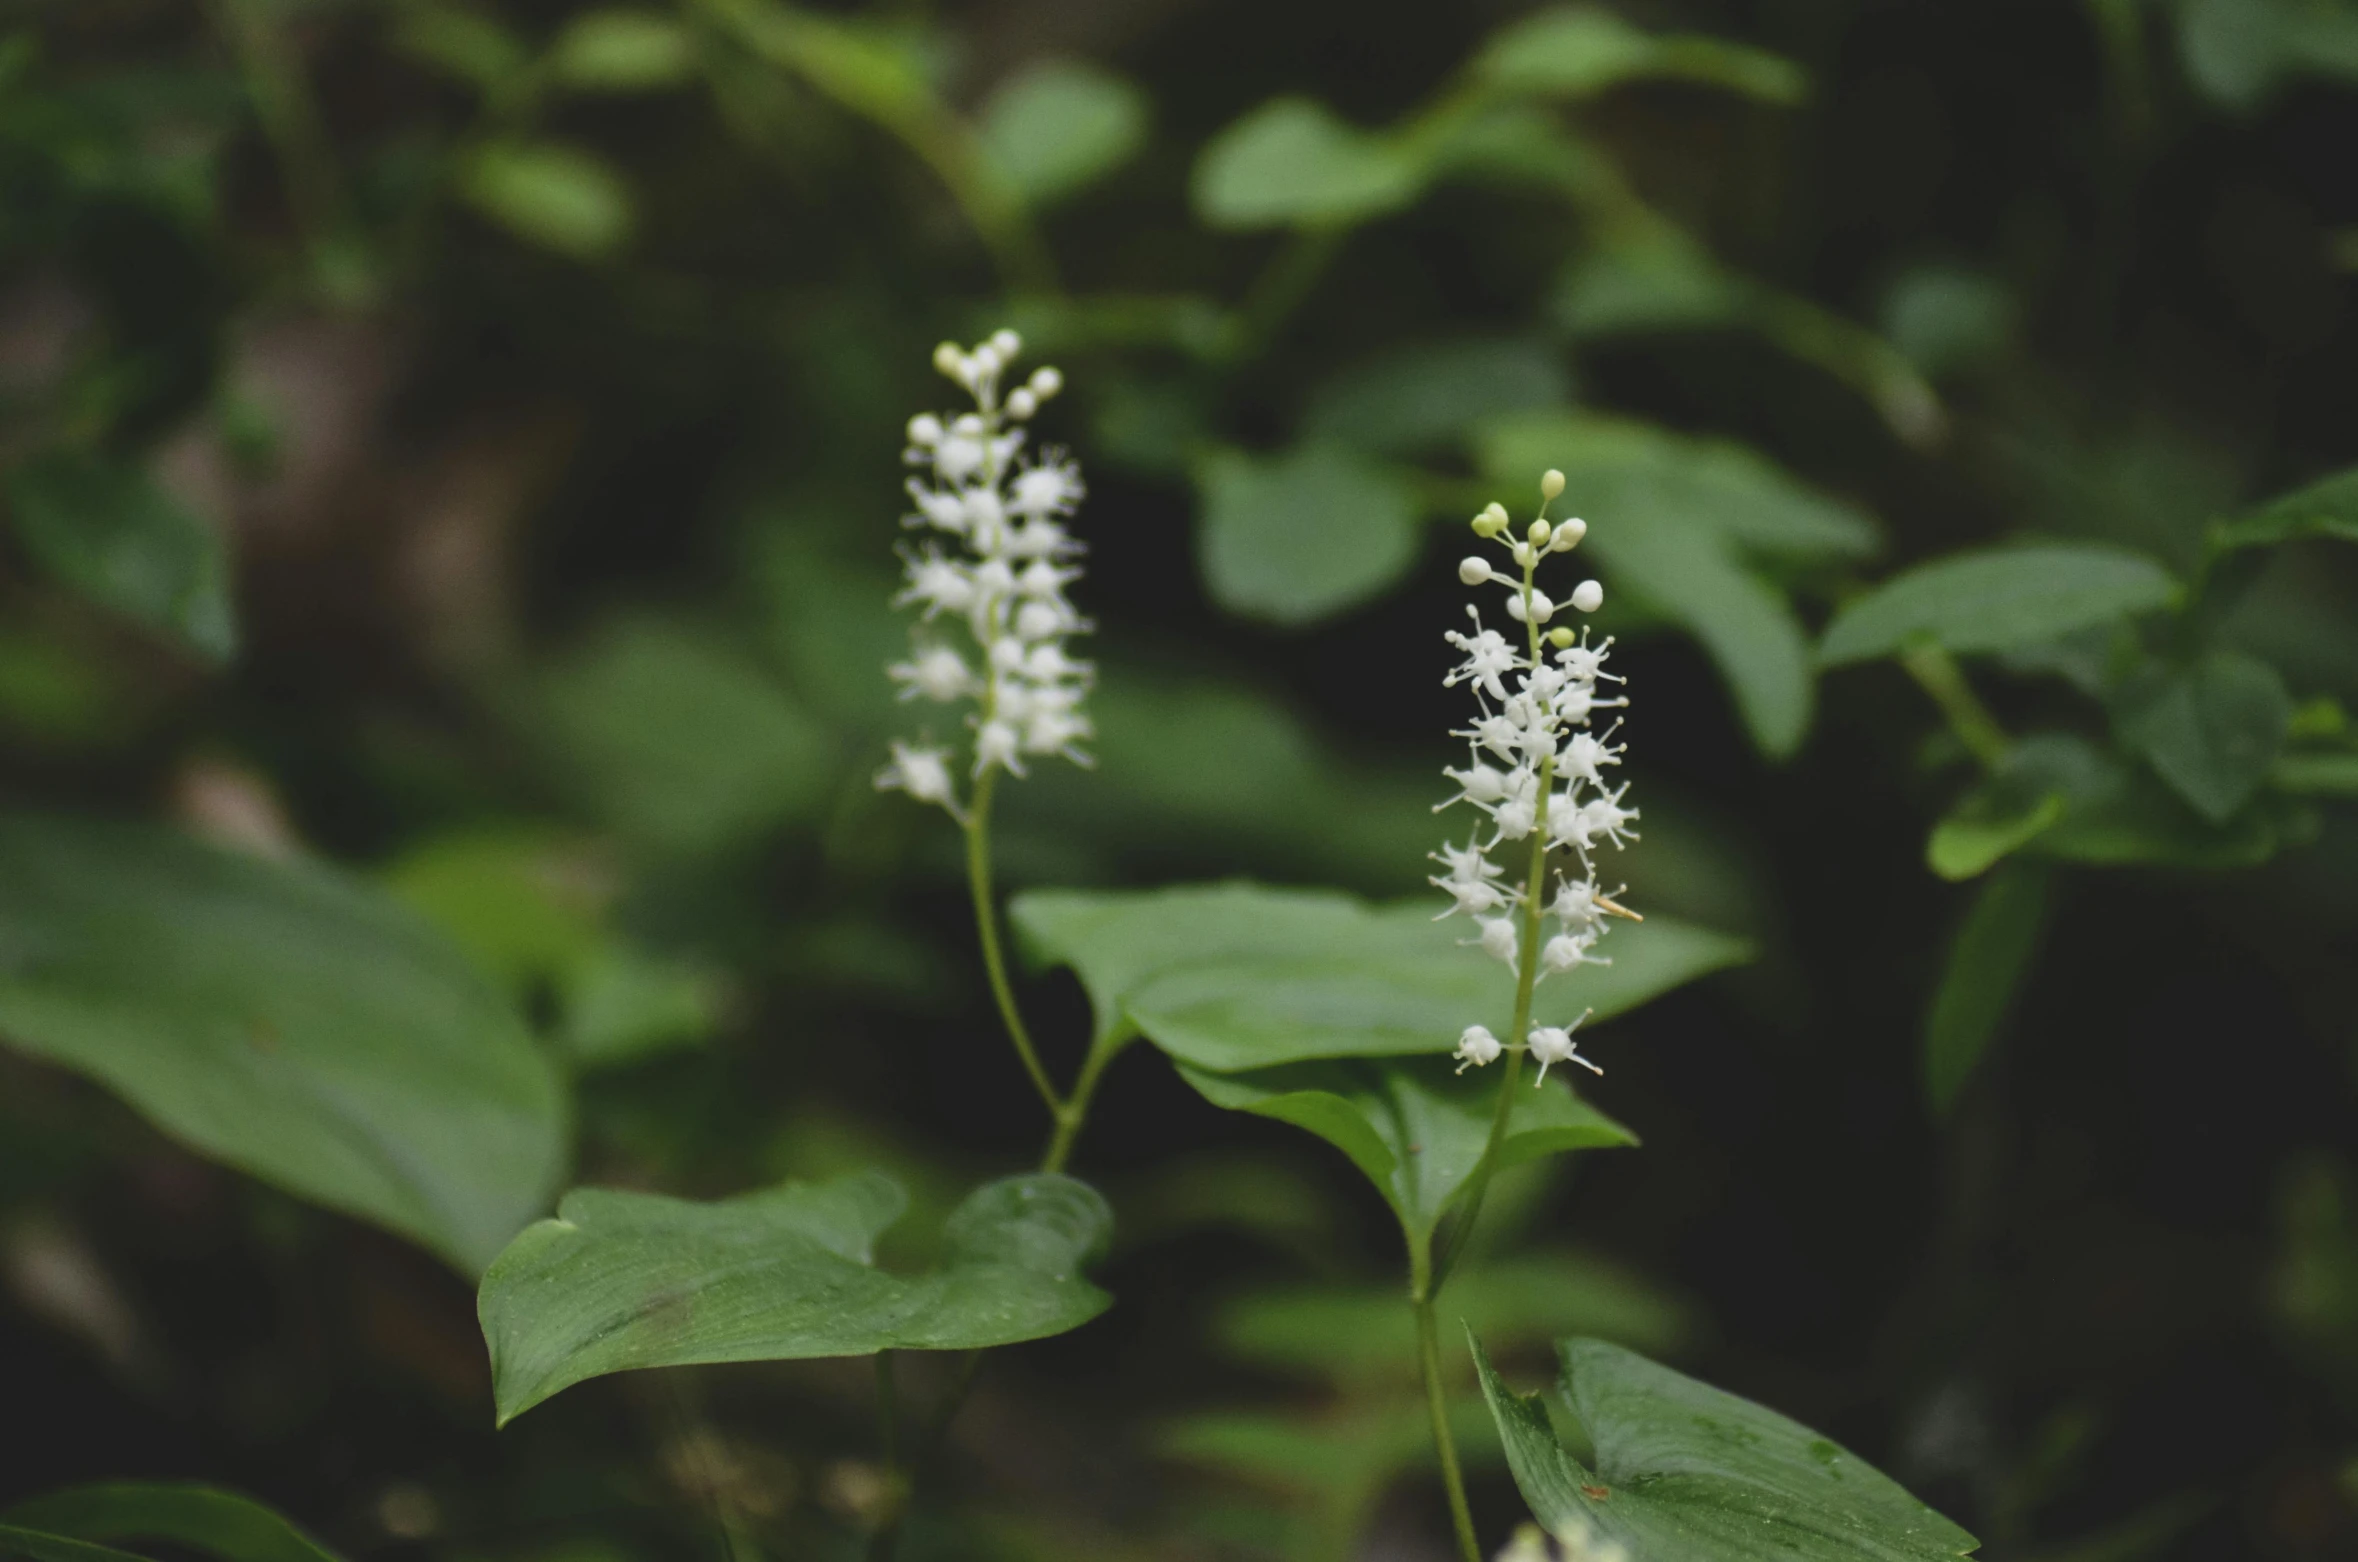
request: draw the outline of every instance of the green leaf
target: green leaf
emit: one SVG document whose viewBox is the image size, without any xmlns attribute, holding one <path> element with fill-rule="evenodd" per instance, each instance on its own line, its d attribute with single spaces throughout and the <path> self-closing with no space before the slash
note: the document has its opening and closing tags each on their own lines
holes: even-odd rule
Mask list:
<svg viewBox="0 0 2358 1562">
<path fill-rule="evenodd" d="M 1051 59 L 1030 66 L 997 89 L 982 111 L 979 129 L 984 149 L 1029 204 L 1043 207 L 1088 185 L 1130 159 L 1146 141 L 1149 113 L 1143 93 L 1130 81 L 1090 64 Z"/>
<path fill-rule="evenodd" d="M 1444 1059 L 1466 1024 L 1481 1023 L 1502 1034 L 1509 1028 L 1514 985 L 1511 973 L 1479 949 L 1460 944 L 1462 921 L 1435 922 L 1430 899 L 1376 907 L 1340 893 L 1234 883 L 1132 892 L 1035 891 L 1016 897 L 1011 913 L 1028 950 L 1041 961 L 1072 965 L 1090 994 L 1100 1037 L 1134 1028 L 1183 1064 L 1226 1073 L 1318 1058 L 1408 1055 Z M 1744 941 L 1657 915 L 1612 932 L 1602 947 L 1613 961 L 1546 982 L 1536 990 L 1534 1024 L 1566 1024 L 1591 1008 L 1600 1022 L 1750 955 Z"/>
<path fill-rule="evenodd" d="M 2062 814 L 2039 829 L 2027 830 L 2016 848 L 2047 859 L 2098 865 L 2157 863 L 2210 869 L 2250 866 L 2271 857 L 2285 839 L 2276 819 L 2257 805 L 2219 825 L 2204 819 L 2151 774 L 2074 735 L 2047 732 L 2022 739 L 2008 754 L 1998 774 L 1960 805 L 1958 816 L 1999 821 L 2044 806 L 2050 795 L 2062 798 Z"/>
<path fill-rule="evenodd" d="M 588 152 L 556 143 L 501 142 L 479 147 L 461 166 L 457 188 L 472 205 L 522 239 L 576 259 L 595 259 L 614 252 L 628 236 L 632 223 L 632 204 L 627 189 L 607 164 Z"/>
<path fill-rule="evenodd" d="M 1441 1297 L 1440 1310 L 1501 1349 L 1523 1349 L 1572 1333 L 1600 1335 L 1646 1351 L 1672 1350 L 1693 1324 L 1686 1305 L 1601 1255 L 1558 1253 L 1533 1254 L 1457 1268 Z M 1345 1382 L 1417 1377 L 1414 1319 L 1394 1285 L 1305 1285 L 1257 1290 L 1222 1307 L 1214 1323 L 1223 1354 L 1249 1364 Z"/>
<path fill-rule="evenodd" d="M 1821 664 L 1832 666 L 1892 655 L 1920 637 L 1959 653 L 1999 651 L 2037 643 L 2171 604 L 2179 589 L 2167 572 L 2147 555 L 2122 548 L 2095 544 L 2041 544 L 1951 554 L 1908 569 L 1843 607 L 1829 626 L 1818 653 Z"/>
<path fill-rule="evenodd" d="M 621 8 L 586 11 L 569 20 L 550 48 L 547 64 L 555 80 L 579 92 L 632 93 L 672 87 L 691 78 L 696 64 L 693 37 L 673 18 L 657 11 Z"/>
<path fill-rule="evenodd" d="M 1396 583 L 1415 562 L 1421 548 L 1416 495 L 1398 475 L 1342 448 L 1311 444 L 1269 460 L 1224 450 L 1205 460 L 1198 476 L 1204 505 L 1197 536 L 1200 567 L 1214 601 L 1241 616 L 1289 626 L 1313 623 L 1364 603 Z"/>
<path fill-rule="evenodd" d="M 532 60 L 527 46 L 500 23 L 474 10 L 448 5 L 427 3 L 405 6 L 398 14 L 391 41 L 399 51 L 485 93 L 498 93 L 528 72 Z"/>
<path fill-rule="evenodd" d="M 1294 1124 L 1337 1146 L 1374 1184 L 1418 1242 L 1424 1241 L 1474 1173 L 1486 1146 L 1501 1083 L 1498 1076 L 1481 1072 L 1457 1073 L 1447 1057 L 1407 1059 L 1328 1059 L 1224 1075 L 1181 1064 L 1180 1075 L 1212 1104 Z M 1499 1158 L 1502 1168 L 1563 1151 L 1635 1145 L 1633 1133 L 1580 1100 L 1560 1077 L 1520 1089 Z"/>
<path fill-rule="evenodd" d="M 693 854 L 722 850 L 816 809 L 830 791 L 840 762 L 829 734 L 763 668 L 719 638 L 690 628 L 636 617 L 612 621 L 533 679 L 516 715 L 549 757 L 551 774 L 594 817 L 631 838 L 662 850 Z"/>
<path fill-rule="evenodd" d="M 2050 874 L 2043 866 L 2016 863 L 1993 875 L 1979 892 L 1952 943 L 1926 1019 L 1923 1063 L 1926 1091 L 1935 1111 L 1945 1114 L 2002 1026 L 2035 956 L 2045 926 Z"/>
<path fill-rule="evenodd" d="M 112 1548 L 0 1522 L 0 1557 L 15 1556 L 29 1558 L 36 1562 L 146 1562 L 138 1556 Z"/>
<path fill-rule="evenodd" d="M 2279 790 L 2292 794 L 2358 798 L 2358 753 L 2289 754 L 2279 759 L 2271 770 L 2270 781 Z"/>
<path fill-rule="evenodd" d="M 2358 467 L 2334 474 L 2271 501 L 2242 516 L 2212 526 L 2208 543 L 2214 554 L 2311 538 L 2330 538 L 2358 542 Z"/>
<path fill-rule="evenodd" d="M 1287 96 L 1264 104 L 1228 126 L 1207 145 L 1194 168 L 1193 198 L 1198 217 L 1211 226 L 1230 229 L 1338 226 L 1364 221 L 1408 205 L 1420 191 L 1426 174 L 1414 158 L 1385 138 L 1351 126 L 1318 101 Z"/>
<path fill-rule="evenodd" d="M 1980 1544 L 1855 1455 L 1781 1415 L 1595 1339 L 1559 1341 L 1561 1392 L 1596 1453 L 1593 1474 L 1559 1444 L 1540 1396 L 1517 1396 L 1500 1380 L 1478 1340 L 1469 1335 L 1480 1379 L 1518 1487 L 1539 1523 L 1557 1534 L 1592 1534 L 1625 1547 L 1641 1562 L 1931 1562 L 1968 1555 Z"/>
<path fill-rule="evenodd" d="M 1977 877 L 2060 821 L 2069 807 L 2066 796 L 2058 790 L 2034 795 L 2016 787 L 1995 787 L 1976 790 L 1936 824 L 1927 842 L 1927 865 L 1942 878 L 1959 881 Z"/>
<path fill-rule="evenodd" d="M 567 1194 L 556 1217 L 528 1227 L 484 1275 L 479 1301 L 501 1424 L 572 1384 L 617 1371 L 672 1365 L 864 1355 L 887 1349 L 972 1350 L 1046 1337 L 1079 1327 L 1111 1302 L 1079 1274 L 1083 1264 L 1105 1247 L 1112 1219 L 1103 1199 L 1083 1182 L 1046 1173 L 984 1184 L 962 1202 L 944 1225 L 942 1264 L 929 1274 L 904 1279 L 874 1267 L 872 1244 L 906 1207 L 902 1189 L 878 1172 L 863 1172 L 816 1184 L 795 1183 L 710 1204 L 640 1193 L 584 1189 Z"/>
<path fill-rule="evenodd" d="M 506 1004 L 441 937 L 379 892 L 319 864 L 268 862 L 220 850 L 159 827 L 23 815 L 0 819 L 0 1035 L 16 1048 L 100 1080 L 176 1139 L 291 1192 L 408 1234 L 473 1274 L 542 1206 L 564 1156 L 565 1104 L 557 1077 Z"/>
<path fill-rule="evenodd" d="M 336 1556 L 278 1513 L 243 1495 L 199 1484 L 107 1482 L 82 1486 L 32 1499 L 0 1515 L 12 1524 L 91 1542 L 163 1542 L 190 1547 L 228 1562 L 336 1562 Z"/>
<path fill-rule="evenodd" d="M 2213 824 L 2223 823 L 2241 809 L 2260 789 L 2285 742 L 2294 704 L 2280 676 L 2270 664 L 2238 651 L 2213 651 L 2188 667 L 2158 667 L 2131 681 L 2120 696 L 2122 734 L 2176 792 Z"/>
<path fill-rule="evenodd" d="M 1572 384 L 1557 352 L 1538 340 L 1510 338 L 1455 338 L 1394 349 L 1357 363 L 1323 383 L 1313 395 L 1302 423 L 1305 440 L 1397 455 L 1421 452 L 1465 434 L 1479 422 L 1503 414 L 1557 406 L 1569 399 Z"/>
<path fill-rule="evenodd" d="M 226 548 L 212 527 L 168 495 L 138 468 L 86 453 L 60 450 L 31 457 L 9 476 L 8 489 L 17 536 L 29 555 L 44 569 L 91 600 L 177 638 L 212 661 L 228 661 L 236 646 Z"/>
<path fill-rule="evenodd" d="M 1643 33 L 1601 6 L 1580 5 L 1549 9 L 1504 28 L 1485 45 L 1472 67 L 1478 77 L 1499 90 L 1571 97 L 1587 97 L 1632 81 L 1648 79 L 1684 80 L 1716 86 L 1779 105 L 1800 102 L 1808 85 L 1800 68 L 1773 54 L 1698 35 L 1657 36 Z"/>
</svg>

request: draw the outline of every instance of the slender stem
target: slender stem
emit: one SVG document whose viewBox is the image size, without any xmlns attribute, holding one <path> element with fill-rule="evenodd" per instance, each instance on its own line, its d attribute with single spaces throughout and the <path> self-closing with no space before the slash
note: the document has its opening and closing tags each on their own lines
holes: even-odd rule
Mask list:
<svg viewBox="0 0 2358 1562">
<path fill-rule="evenodd" d="M 1068 1109 L 1045 1070 L 1019 1011 L 1005 965 L 992 889 L 988 827 L 997 771 L 987 768 L 978 782 L 964 825 L 968 878 L 980 945 L 991 990 L 1006 1030 L 1024 1068 L 1051 1115 L 1062 1126 Z"/>
<path fill-rule="evenodd" d="M 1418 1334 L 1420 1361 L 1436 1452 L 1450 1509 L 1454 1532 L 1462 1562 L 1483 1562 L 1464 1485 L 1462 1470 L 1449 1420 L 1447 1392 L 1439 1349 L 1428 1238 L 1412 1232 L 1407 1234 L 1411 1265 L 1410 1300 Z"/>
<path fill-rule="evenodd" d="M 1994 770 L 2003 762 L 2012 745 L 2007 733 L 1978 697 L 1953 657 L 1944 648 L 1922 643 L 1904 650 L 1900 659 L 1904 668 L 1939 708 L 1956 738 L 1986 770 Z"/>
<path fill-rule="evenodd" d="M 1041 1172 L 1063 1172 L 1092 1104 L 1096 1090 L 1106 1067 L 1131 1039 L 1127 1032 L 1118 1032 L 1101 1042 L 1092 1045 L 1072 1088 L 1072 1092 L 1058 1112 L 1057 1123 L 1040 1165 Z"/>
<path fill-rule="evenodd" d="M 871 1562 L 889 1562 L 895 1548 L 907 1508 L 911 1482 L 901 1457 L 896 1388 L 891 1350 L 880 1350 L 874 1356 L 885 1486 L 880 1517 L 867 1551 Z"/>
</svg>

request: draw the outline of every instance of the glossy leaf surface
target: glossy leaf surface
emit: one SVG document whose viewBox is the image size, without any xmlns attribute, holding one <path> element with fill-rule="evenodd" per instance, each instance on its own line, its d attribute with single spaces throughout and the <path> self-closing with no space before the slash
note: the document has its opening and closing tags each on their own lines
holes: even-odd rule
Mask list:
<svg viewBox="0 0 2358 1562">
<path fill-rule="evenodd" d="M 1971 1554 L 1979 1542 L 1848 1451 L 1781 1415 L 1595 1339 L 1560 1341 L 1560 1390 L 1595 1451 L 1595 1470 L 1585 1469 L 1561 1447 L 1538 1396 L 1517 1396 L 1499 1378 L 1477 1340 L 1473 1342 L 1478 1371 L 1516 1482 L 1536 1518 L 1552 1532 L 1594 1533 L 1627 1547 L 1636 1562 L 1935 1562 Z"/>
<path fill-rule="evenodd" d="M 268 862 L 206 845 L 165 828 L 19 815 L 0 822 L 0 1035 L 11 1046 L 100 1080 L 171 1136 L 280 1188 L 407 1234 L 474 1274 L 541 1208 L 561 1172 L 567 1109 L 559 1080 L 512 1010 L 452 946 L 383 893 L 317 864 Z"/>
<path fill-rule="evenodd" d="M 1099 1036 L 1134 1028 L 1183 1064 L 1219 1073 L 1321 1058 L 1448 1054 L 1465 1025 L 1482 1022 L 1503 1035 L 1512 1020 L 1513 976 L 1499 962 L 1460 941 L 1468 932 L 1462 919 L 1436 922 L 1430 900 L 1376 906 L 1339 893 L 1233 883 L 1138 892 L 1031 892 L 1015 899 L 1012 916 L 1029 949 L 1044 962 L 1071 965 L 1091 995 Z M 1613 960 L 1550 979 L 1537 988 L 1534 1022 L 1564 1025 L 1590 1009 L 1600 1021 L 1748 956 L 1743 941 L 1666 917 L 1649 917 L 1643 924 L 1619 926 L 1600 948 Z"/>
<path fill-rule="evenodd" d="M 947 1219 L 942 1263 L 930 1273 L 904 1278 L 875 1267 L 873 1244 L 906 1207 L 898 1184 L 866 1171 L 816 1184 L 796 1183 L 711 1204 L 623 1191 L 584 1189 L 566 1195 L 556 1218 L 530 1226 L 495 1262 L 483 1280 L 478 1309 L 492 1360 L 499 1418 L 503 1423 L 572 1384 L 612 1372 L 668 1365 L 862 1355 L 888 1349 L 970 1350 L 1064 1333 L 1096 1316 L 1111 1300 L 1080 1275 L 1083 1263 L 1105 1246 L 1112 1220 L 1103 1199 L 1085 1184 L 1055 1174 L 1012 1177 L 977 1188 Z"/>
</svg>

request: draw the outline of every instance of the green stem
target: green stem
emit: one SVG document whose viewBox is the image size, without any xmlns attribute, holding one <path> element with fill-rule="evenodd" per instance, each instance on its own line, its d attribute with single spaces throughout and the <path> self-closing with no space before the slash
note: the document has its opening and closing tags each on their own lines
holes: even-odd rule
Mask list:
<svg viewBox="0 0 2358 1562">
<path fill-rule="evenodd" d="M 1042 1172 L 1057 1173 L 1063 1172 L 1093 1102 L 1094 1095 L 1106 1067 L 1131 1038 L 1126 1032 L 1118 1032 L 1102 1042 L 1092 1046 L 1075 1081 L 1072 1092 L 1058 1112 L 1056 1126 L 1039 1168 Z"/>
<path fill-rule="evenodd" d="M 1995 770 L 2004 760 L 2012 745 L 2007 733 L 1975 693 L 1955 659 L 1946 650 L 1931 644 L 1918 644 L 1903 651 L 1900 660 L 1906 671 L 1938 706 L 1956 738 L 1986 770 Z"/>
<path fill-rule="evenodd" d="M 1410 1301 L 1418 1332 L 1420 1363 L 1436 1451 L 1462 1562 L 1483 1562 L 1449 1419 L 1447 1390 L 1443 1374 L 1433 1296 L 1434 1284 L 1427 1240 L 1409 1232 L 1411 1271 Z"/>
<path fill-rule="evenodd" d="M 992 890 L 988 827 L 997 771 L 986 769 L 978 782 L 964 825 L 968 878 L 980 945 L 991 990 L 1007 1033 L 1026 1072 L 1061 1132 L 1065 1125 L 1069 1109 L 1046 1072 L 1016 1004 L 1001 945 Z"/>
</svg>

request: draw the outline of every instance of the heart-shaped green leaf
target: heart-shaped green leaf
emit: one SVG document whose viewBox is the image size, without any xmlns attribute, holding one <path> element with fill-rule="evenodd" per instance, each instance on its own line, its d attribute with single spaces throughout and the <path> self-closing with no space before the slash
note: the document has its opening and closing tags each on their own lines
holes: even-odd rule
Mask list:
<svg viewBox="0 0 2358 1562">
<path fill-rule="evenodd" d="M 566 1104 L 561 1083 L 513 1011 L 454 947 L 382 893 L 315 863 L 271 862 L 225 851 L 159 827 L 23 815 L 0 821 L 0 1040 L 101 1081 L 176 1139 L 290 1192 L 404 1232 L 474 1274 L 541 1208 L 558 1179 L 565 1151 Z"/>
<path fill-rule="evenodd" d="M 9 1524 L 85 1546 L 83 1551 L 57 1553 L 62 1556 L 120 1556 L 90 1542 L 164 1542 L 232 1562 L 337 1562 L 334 1555 L 277 1512 L 240 1494 L 194 1483 L 103 1482 L 77 1487 L 32 1499 L 0 1515 Z M 0 1526 L 0 1555 L 7 1551 L 7 1529 Z M 36 1549 L 28 1553 L 38 1558 L 47 1554 Z"/>
<path fill-rule="evenodd" d="M 1214 601 L 1237 615 L 1288 626 L 1317 622 L 1363 603 L 1393 586 L 1416 560 L 1420 547 L 1417 495 L 1398 474 L 1343 446 L 1309 445 L 1266 460 L 1228 449 L 1212 455 L 1198 470 L 1204 508 L 1197 534 L 1200 569 Z"/>
<path fill-rule="evenodd" d="M 1560 1388 L 1596 1453 L 1593 1474 L 1562 1449 L 1538 1395 L 1519 1396 L 1505 1386 L 1469 1332 L 1478 1372 L 1517 1484 L 1537 1519 L 1553 1533 L 1592 1533 L 1627 1547 L 1635 1562 L 1942 1562 L 1974 1552 L 1979 1543 L 1855 1455 L 1783 1416 L 1596 1339 L 1559 1341 Z"/>
<path fill-rule="evenodd" d="M 1180 1064 L 1181 1075 L 1213 1104 L 1295 1124 L 1337 1146 L 1373 1182 L 1417 1241 L 1425 1240 L 1478 1167 L 1491 1129 L 1501 1079 L 1495 1071 L 1454 1072 L 1446 1057 L 1318 1060 L 1235 1074 L 1218 1074 Z M 1562 1076 L 1520 1088 L 1499 1158 L 1503 1167 L 1561 1151 L 1635 1145 L 1637 1136 L 1575 1096 Z"/>
<path fill-rule="evenodd" d="M 501 1424 L 572 1384 L 607 1373 L 655 1366 L 861 1355 L 888 1349 L 975 1350 L 1063 1333 L 1097 1316 L 1111 1301 L 1079 1272 L 1110 1235 L 1111 1215 L 1097 1192 L 1068 1176 L 1026 1175 L 988 1183 L 964 1199 L 945 1224 L 943 1261 L 931 1273 L 904 1278 L 874 1267 L 872 1244 L 906 1206 L 900 1187 L 879 1173 L 863 1172 L 817 1184 L 794 1183 L 720 1202 L 700 1203 L 641 1193 L 585 1189 L 566 1195 L 557 1217 L 528 1227 L 485 1274 L 479 1299 Z"/>
<path fill-rule="evenodd" d="M 1071 965 L 1090 994 L 1100 1038 L 1135 1029 L 1183 1064 L 1214 1072 L 1235 1072 L 1318 1058 L 1448 1054 L 1466 1025 L 1482 1022 L 1501 1035 L 1509 1028 L 1514 986 L 1510 971 L 1464 943 L 1463 920 L 1435 921 L 1430 901 L 1375 906 L 1343 894 L 1232 883 L 1137 892 L 1032 892 L 1016 898 L 1012 916 L 1029 949 L 1041 962 Z M 1613 960 L 1541 984 L 1533 1013 L 1536 1024 L 1566 1024 L 1591 1008 L 1603 1020 L 1749 955 L 1743 941 L 1663 916 L 1617 929 L 1601 947 Z"/>
</svg>

